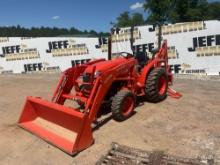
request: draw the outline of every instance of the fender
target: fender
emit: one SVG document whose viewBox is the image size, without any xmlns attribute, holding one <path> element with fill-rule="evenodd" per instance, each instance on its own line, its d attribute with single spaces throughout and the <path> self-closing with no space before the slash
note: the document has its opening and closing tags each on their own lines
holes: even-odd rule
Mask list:
<svg viewBox="0 0 220 165">
<path fill-rule="evenodd" d="M 159 66 L 158 64 L 161 62 L 164 62 L 165 65 L 168 65 L 167 47 L 167 41 L 165 40 L 162 46 L 158 52 L 157 54 L 156 52 L 155 58 L 146 64 L 144 68 L 142 70 L 140 74 L 140 77 L 138 78 L 138 82 L 141 87 L 144 87 L 145 86 L 145 82 L 148 75 L 152 69 Z"/>
<path fill-rule="evenodd" d="M 139 77 L 138 78 L 138 82 L 142 88 L 143 87 L 145 86 L 145 82 L 147 77 L 150 72 L 154 67 L 154 66 L 157 62 L 157 60 L 153 60 L 151 61 L 145 65 L 141 72 Z"/>
</svg>

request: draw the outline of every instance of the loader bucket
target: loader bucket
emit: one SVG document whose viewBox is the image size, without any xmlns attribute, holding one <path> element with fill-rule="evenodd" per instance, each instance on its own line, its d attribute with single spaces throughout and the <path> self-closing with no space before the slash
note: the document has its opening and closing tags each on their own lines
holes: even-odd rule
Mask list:
<svg viewBox="0 0 220 165">
<path fill-rule="evenodd" d="M 71 108 L 44 100 L 40 98 L 31 97 L 27 97 L 27 99 L 23 111 L 19 120 L 18 125 L 28 131 L 40 137 L 46 141 L 56 146 L 62 150 L 72 155 L 76 154 L 76 153 L 85 149 L 90 146 L 93 142 L 92 132 L 91 125 L 88 120 L 88 115 L 77 111 Z"/>
</svg>

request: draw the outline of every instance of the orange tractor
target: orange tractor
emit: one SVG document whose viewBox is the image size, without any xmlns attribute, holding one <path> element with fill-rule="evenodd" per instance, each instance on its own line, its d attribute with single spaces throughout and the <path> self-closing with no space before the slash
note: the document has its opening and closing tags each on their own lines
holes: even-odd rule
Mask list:
<svg viewBox="0 0 220 165">
<path fill-rule="evenodd" d="M 91 124 L 96 121 L 105 106 L 109 106 L 111 110 L 113 119 L 117 121 L 123 121 L 129 118 L 133 113 L 136 103 L 136 97 L 141 96 L 154 103 L 159 102 L 165 99 L 167 95 L 177 98 L 182 96 L 169 87 L 173 81 L 173 77 L 168 64 L 167 46 L 167 42 L 165 41 L 160 49 L 151 60 L 150 58 L 140 65 L 138 58 L 129 53 L 119 53 L 119 57 L 111 60 L 102 59 L 91 61 L 83 65 L 70 68 L 63 72 L 62 76 L 55 91 L 51 101 L 44 100 L 39 97 L 28 96 L 22 113 L 19 120 L 18 125 L 61 149 L 69 154 L 73 155 L 89 147 L 94 142 Z M 67 99 L 75 102 L 76 106 L 69 107 L 64 104 Z"/>
</svg>

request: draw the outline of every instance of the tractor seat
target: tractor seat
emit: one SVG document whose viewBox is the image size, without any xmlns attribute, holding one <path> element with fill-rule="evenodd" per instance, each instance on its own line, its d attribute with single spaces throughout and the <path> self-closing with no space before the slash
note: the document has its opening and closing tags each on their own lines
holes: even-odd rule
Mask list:
<svg viewBox="0 0 220 165">
<path fill-rule="evenodd" d="M 148 57 L 146 52 L 140 52 L 136 53 L 136 58 L 140 67 L 143 68 L 148 61 L 149 59 L 149 57 Z"/>
</svg>

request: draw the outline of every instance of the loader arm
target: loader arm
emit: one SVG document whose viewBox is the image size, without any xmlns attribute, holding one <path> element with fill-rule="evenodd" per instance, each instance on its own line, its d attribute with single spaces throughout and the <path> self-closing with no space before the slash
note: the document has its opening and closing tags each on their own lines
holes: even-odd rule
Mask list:
<svg viewBox="0 0 220 165">
<path fill-rule="evenodd" d="M 84 71 L 89 65 L 92 65 L 99 62 L 104 61 L 106 60 L 104 59 L 101 59 L 97 60 L 89 62 L 88 63 L 83 65 L 70 68 L 63 72 L 60 80 L 52 97 L 52 102 L 57 103 L 63 105 L 66 99 L 67 98 L 61 96 L 67 95 L 69 94 L 74 86 L 76 87 L 76 91 L 77 89 L 77 83 L 76 81 L 77 79 Z"/>
</svg>

